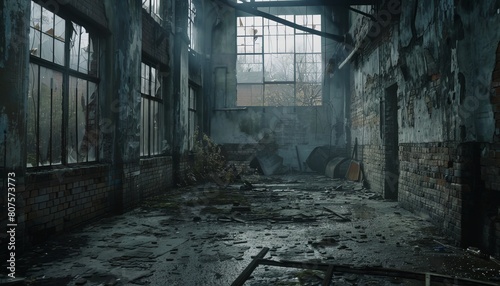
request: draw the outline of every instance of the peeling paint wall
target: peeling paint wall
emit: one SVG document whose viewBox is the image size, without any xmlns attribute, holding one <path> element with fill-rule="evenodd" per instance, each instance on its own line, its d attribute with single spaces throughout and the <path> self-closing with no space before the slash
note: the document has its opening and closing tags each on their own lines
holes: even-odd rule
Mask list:
<svg viewBox="0 0 500 286">
<path fill-rule="evenodd" d="M 457 215 L 454 223 L 441 219 L 439 213 L 449 207 L 441 198 L 444 191 L 474 187 L 476 192 L 480 192 L 481 183 L 465 169 L 473 165 L 477 166 L 476 157 L 465 158 L 457 148 L 479 148 L 473 142 L 492 143 L 495 132 L 495 118 L 490 100 L 492 75 L 495 64 L 496 49 L 500 40 L 500 20 L 498 1 L 483 1 L 479 2 L 459 1 L 412 0 L 408 1 L 387 0 L 375 14 L 390 16 L 386 29 L 380 29 L 377 34 L 372 26 L 383 24 L 387 18 L 379 17 L 372 23 L 359 14 L 351 13 L 350 33 L 358 36 L 357 42 L 362 42 L 362 46 L 352 62 L 351 97 L 351 143 L 358 139 L 367 178 L 374 190 L 384 193 L 390 188 L 399 189 L 399 199 L 401 203 L 417 212 L 425 213 L 460 240 L 462 215 Z M 386 103 L 388 87 L 397 84 L 397 116 L 399 159 L 389 162 L 387 155 L 389 149 L 384 140 L 384 125 L 387 119 L 383 112 Z M 468 212 L 468 207 L 462 199 L 462 193 L 453 191 L 461 214 Z M 401 4 L 400 12 L 391 14 L 387 5 L 392 2 Z M 445 148 L 450 151 L 442 157 L 434 153 L 436 148 Z M 388 172 L 387 165 L 396 165 L 399 171 Z M 415 195 L 423 189 L 428 191 L 427 195 Z M 363 30 L 368 36 L 363 38 Z"/>
<path fill-rule="evenodd" d="M 2 93 L 0 101 L 0 172 L 0 186 L 2 196 L 0 200 L 1 209 L 0 220 L 2 227 L 7 225 L 7 183 L 12 183 L 15 187 L 14 195 L 16 200 L 15 204 L 17 208 L 16 222 L 18 226 L 16 232 L 17 249 L 23 250 L 25 239 L 22 235 L 25 230 L 26 215 L 21 211 L 25 207 L 24 200 L 27 196 L 25 192 L 26 138 L 26 119 L 24 111 L 26 107 L 26 97 L 28 90 L 29 42 L 28 37 L 29 33 L 30 1 L 0 1 L 0 89 Z M 15 181 L 7 181 L 7 173 L 14 173 L 14 176 L 8 176 Z"/>
<path fill-rule="evenodd" d="M 154 47 L 160 36 L 169 35 L 169 27 L 157 26 L 159 31 L 145 40 L 142 36 L 143 27 L 142 18 L 151 16 L 143 11 L 141 0 L 114 1 L 81 0 L 47 1 L 46 5 L 57 14 L 95 32 L 99 41 L 98 63 L 99 67 L 99 160 L 82 164 L 63 163 L 50 166 L 26 167 L 26 119 L 30 110 L 26 101 L 28 97 L 30 50 L 29 45 L 30 1 L 0 1 L 0 86 L 4 92 L 0 100 L 0 169 L 4 173 L 0 177 L 1 186 L 6 186 L 5 173 L 16 172 L 16 189 L 17 249 L 21 250 L 25 245 L 42 240 L 50 236 L 109 214 L 118 213 L 135 206 L 144 198 L 172 186 L 172 157 L 165 153 L 151 158 L 140 157 L 141 103 L 141 61 L 144 54 L 161 63 L 163 69 L 168 71 L 173 48 L 170 39 L 163 39 L 160 46 Z M 165 90 L 165 107 L 171 109 L 172 85 L 170 81 Z M 0 218 L 4 226 L 7 218 L 7 211 L 2 211 Z M 166 5 L 165 13 L 172 17 L 171 12 Z M 6 196 L 0 199 L 0 204 L 5 205 Z M 68 97 L 65 90 L 62 95 Z M 166 130 L 172 127 L 163 126 Z M 33 55 L 34 62 L 38 59 Z"/>
<path fill-rule="evenodd" d="M 25 95 L 28 91 L 28 67 L 29 61 L 28 44 L 30 5 L 30 1 L 2 1 L 0 4 L 2 21 L 0 24 L 0 87 L 2 91 L 2 99 L 0 102 L 0 158 L 1 158 L 0 165 L 12 171 L 17 171 L 20 178 L 23 177 L 23 170 L 26 160 L 24 154 L 26 149 L 25 130 L 26 123 L 24 114 L 18 111 L 25 109 L 26 103 Z"/>
<path fill-rule="evenodd" d="M 107 58 L 106 72 L 113 75 L 112 84 L 108 85 L 110 97 L 114 99 L 119 110 L 119 113 L 115 110 L 107 111 L 114 113 L 114 117 L 116 130 L 116 148 L 114 148 L 115 155 L 114 159 L 119 163 L 133 162 L 139 158 L 140 118 L 140 77 L 131 75 L 139 75 L 142 49 L 142 34 L 141 23 L 142 9 L 141 2 L 136 0 L 131 0 L 127 1 L 122 1 L 118 4 L 113 1 L 105 1 L 105 7 L 110 29 L 114 32 L 109 42 Z"/>
</svg>

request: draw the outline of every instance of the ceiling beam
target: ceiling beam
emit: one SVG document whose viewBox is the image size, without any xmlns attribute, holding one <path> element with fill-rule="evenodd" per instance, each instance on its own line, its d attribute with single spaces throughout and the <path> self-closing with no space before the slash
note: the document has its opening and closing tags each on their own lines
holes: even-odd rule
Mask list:
<svg viewBox="0 0 500 286">
<path fill-rule="evenodd" d="M 285 1 L 272 1 L 258 2 L 254 2 L 252 0 L 248 1 L 243 1 L 243 3 L 237 4 L 242 6 L 249 7 L 257 8 L 262 7 L 282 7 L 305 6 L 346 6 L 344 7 L 355 5 L 375 5 L 380 3 L 380 0 L 318 0 L 299 0 L 295 1 L 291 0 Z"/>
<path fill-rule="evenodd" d="M 222 3 L 235 9 L 241 11 L 257 16 L 261 16 L 262 17 L 282 24 L 299 30 L 320 36 L 326 38 L 342 43 L 346 42 L 346 36 L 342 36 L 334 34 L 327 33 L 312 29 L 278 17 L 244 5 L 234 3 L 230 0 L 216 0 Z"/>
</svg>

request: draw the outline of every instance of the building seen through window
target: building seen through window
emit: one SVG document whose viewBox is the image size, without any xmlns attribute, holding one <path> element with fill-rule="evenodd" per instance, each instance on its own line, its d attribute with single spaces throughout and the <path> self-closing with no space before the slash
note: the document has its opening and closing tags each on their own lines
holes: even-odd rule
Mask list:
<svg viewBox="0 0 500 286">
<path fill-rule="evenodd" d="M 322 63 L 322 44 L 320 36 L 310 34 L 261 17 L 247 16 L 237 18 L 237 106 L 310 106 L 321 105 L 323 72 Z M 321 31 L 321 15 L 283 15 L 279 17 L 297 24 Z"/>
</svg>

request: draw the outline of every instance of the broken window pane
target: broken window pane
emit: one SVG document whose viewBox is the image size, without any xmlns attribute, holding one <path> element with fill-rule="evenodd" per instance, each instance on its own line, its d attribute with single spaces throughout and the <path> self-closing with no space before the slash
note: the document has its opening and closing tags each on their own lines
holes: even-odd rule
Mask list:
<svg viewBox="0 0 500 286">
<path fill-rule="evenodd" d="M 48 165 L 60 163 L 61 147 L 62 117 L 62 74 L 58 72 L 42 67 L 40 69 L 40 77 L 38 122 L 39 134 L 38 140 L 39 162 L 40 165 Z"/>
<path fill-rule="evenodd" d="M 30 64 L 29 73 L 29 83 L 27 105 L 28 103 L 27 126 L 27 163 L 28 167 L 38 166 L 37 153 L 36 147 L 39 129 L 38 128 L 38 97 L 39 85 L 38 81 L 39 71 L 39 66 L 34 64 Z"/>
<path fill-rule="evenodd" d="M 144 126 L 145 115 L 146 101 L 144 98 L 141 98 L 141 120 L 140 139 L 140 155 L 142 156 L 147 155 L 145 145 L 145 138 L 146 134 Z"/>
<path fill-rule="evenodd" d="M 158 115 L 159 117 L 158 110 L 159 110 L 158 106 L 158 102 L 152 102 L 153 106 L 152 115 L 152 124 L 151 128 L 152 136 L 152 154 L 158 154 L 160 150 L 159 151 L 158 132 L 159 128 L 158 123 Z"/>
<path fill-rule="evenodd" d="M 149 155 L 150 149 L 149 150 L 150 142 L 149 132 L 150 124 L 150 111 L 149 113 L 150 107 L 150 100 L 145 100 L 144 104 L 143 113 L 143 118 L 142 127 L 144 131 L 143 143 L 144 149 L 145 154 Z"/>
<path fill-rule="evenodd" d="M 294 82 L 310 82 L 315 83 L 321 81 L 323 71 L 321 57 L 322 50 L 321 37 L 304 32 L 273 21 L 259 17 L 238 17 L 236 22 L 237 28 L 237 80 L 238 86 L 237 105 L 254 105 L 256 101 L 251 96 L 247 95 L 249 90 L 248 84 L 261 82 L 261 74 L 256 71 L 263 71 L 264 85 L 262 89 L 266 91 L 266 99 L 261 102 L 265 105 L 293 105 L 298 104 L 303 105 L 305 101 L 295 103 L 297 91 Z M 280 18 L 321 31 L 321 15 L 278 15 Z M 251 59 L 251 56 L 260 57 L 260 61 Z M 279 93 L 277 87 L 282 87 L 286 89 Z M 318 85 L 314 85 L 314 94 L 317 90 Z M 307 56 L 301 56 L 297 53 L 307 54 Z M 282 97 L 286 95 L 290 97 L 287 99 Z M 315 106 L 318 101 L 314 101 Z M 278 83 L 284 85 L 276 85 Z"/>
<path fill-rule="evenodd" d="M 73 31 L 70 43 L 70 68 L 77 71 L 88 74 L 89 54 L 92 48 L 90 45 L 90 36 L 84 27 L 78 25 L 72 22 L 73 27 Z"/>
<path fill-rule="evenodd" d="M 161 89 L 161 76 L 159 70 L 155 69 L 154 70 L 155 78 L 156 80 L 154 84 L 155 84 L 155 89 L 154 96 L 161 99 L 162 98 Z"/>
<path fill-rule="evenodd" d="M 98 55 L 96 52 L 98 49 L 98 40 L 95 36 L 91 35 L 88 36 L 90 36 L 89 41 L 89 52 L 88 56 L 89 66 L 89 75 L 96 76 L 98 75 Z"/>
<path fill-rule="evenodd" d="M 90 81 L 77 78 L 43 66 L 43 61 L 41 66 L 30 63 L 30 83 L 28 95 L 27 137 L 28 145 L 27 165 L 32 167 L 95 160 L 98 139 L 97 106 L 97 84 Z M 68 21 L 32 1 L 31 9 L 30 30 L 30 57 L 39 57 L 64 67 L 81 72 L 97 76 L 97 61 L 98 41 L 96 37 L 91 39 L 85 28 L 73 23 L 71 31 L 66 30 Z M 64 87 L 63 80 L 66 76 L 69 80 L 68 86 Z M 92 55 L 92 72 L 89 72 L 89 60 Z M 70 51 L 68 56 L 66 49 L 66 41 L 69 41 Z M 63 159 L 63 150 L 67 150 L 67 157 Z M 66 60 L 69 55 L 70 66 L 66 66 Z"/>
<path fill-rule="evenodd" d="M 34 56 L 40 57 L 41 53 L 40 47 L 41 33 L 42 20 L 41 11 L 41 6 L 33 2 L 31 4 L 31 18 L 30 25 L 31 25 L 29 38 L 30 40 L 30 54 Z"/>
</svg>

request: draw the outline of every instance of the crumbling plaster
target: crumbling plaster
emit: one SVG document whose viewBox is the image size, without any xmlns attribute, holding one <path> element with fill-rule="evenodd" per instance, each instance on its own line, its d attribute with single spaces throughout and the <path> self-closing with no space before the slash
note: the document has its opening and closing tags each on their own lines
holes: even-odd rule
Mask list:
<svg viewBox="0 0 500 286">
<path fill-rule="evenodd" d="M 108 80 L 104 94 L 101 98 L 105 101 L 103 107 L 104 117 L 110 119 L 115 129 L 113 138 L 106 138 L 114 141 L 113 146 L 109 146 L 109 150 L 103 150 L 104 154 L 113 154 L 111 160 L 117 163 L 135 162 L 139 159 L 140 123 L 140 107 L 141 103 L 140 86 L 140 77 L 129 76 L 140 73 L 142 46 L 142 34 L 141 23 L 142 7 L 140 1 L 128 0 L 130 1 L 105 1 L 104 5 L 109 25 L 110 31 L 120 31 L 112 34 L 106 44 L 107 53 L 104 80 Z M 107 147 L 108 142 L 103 142 Z"/>
<path fill-rule="evenodd" d="M 30 1 L 2 1 L 0 5 L 0 13 L 2 20 L 0 23 L 0 89 L 2 93 L 0 104 L 0 166 L 4 165 L 9 171 L 17 171 L 17 176 L 21 179 L 26 160 L 25 156 L 26 146 L 25 124 L 26 126 L 25 114 L 18 110 L 25 110 L 26 102 L 26 95 L 28 92 L 28 65 L 29 63 L 28 42 L 30 7 Z"/>
<path fill-rule="evenodd" d="M 465 4 L 459 1 L 456 7 L 452 1 L 413 0 L 405 2 L 402 8 L 399 22 L 392 26 L 388 40 L 382 40 L 375 49 L 362 52 L 354 63 L 354 94 L 363 97 L 363 112 L 366 117 L 371 110 L 378 116 L 378 106 L 386 88 L 393 83 L 398 83 L 399 110 L 399 143 L 435 142 L 455 140 L 491 142 L 494 131 L 494 120 L 489 98 L 491 76 L 495 62 L 495 50 L 500 39 L 499 20 L 495 1 L 486 1 L 475 4 Z M 369 122 L 358 128 L 353 128 L 353 138 L 357 137 L 361 144 L 380 144 L 377 122 Z M 358 25 L 367 25 L 365 21 L 359 19 L 364 16 L 351 13 L 354 24 L 351 28 L 351 32 L 364 30 Z M 460 138 L 460 125 L 465 125 L 466 138 Z"/>
</svg>

